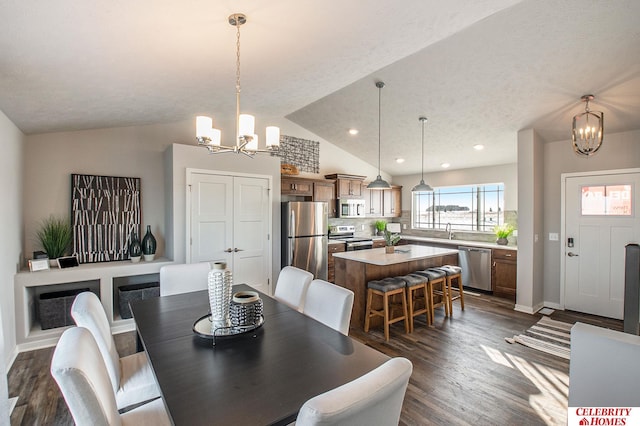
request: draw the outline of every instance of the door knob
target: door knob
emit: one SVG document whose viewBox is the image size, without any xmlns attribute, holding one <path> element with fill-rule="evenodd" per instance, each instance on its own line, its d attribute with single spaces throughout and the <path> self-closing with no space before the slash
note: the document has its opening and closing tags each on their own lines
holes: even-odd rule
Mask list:
<svg viewBox="0 0 640 426">
<path fill-rule="evenodd" d="M 224 251 L 228 253 L 230 253 L 234 251 L 230 248 L 229 248 L 225 250 Z"/>
<path fill-rule="evenodd" d="M 579 256 L 579 255 L 572 252 L 568 252 L 568 256 L 571 257 L 575 257 Z"/>
<path fill-rule="evenodd" d="M 235 252 L 239 252 L 244 250 L 242 249 L 234 248 L 233 252 L 234 251 Z"/>
</svg>

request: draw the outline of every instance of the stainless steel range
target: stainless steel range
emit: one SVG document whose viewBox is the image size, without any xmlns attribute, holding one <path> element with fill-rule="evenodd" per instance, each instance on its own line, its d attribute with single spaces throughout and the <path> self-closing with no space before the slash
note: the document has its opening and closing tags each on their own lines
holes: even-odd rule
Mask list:
<svg viewBox="0 0 640 426">
<path fill-rule="evenodd" d="M 349 251 L 372 249 L 373 245 L 373 242 L 371 238 L 363 237 L 355 237 L 355 226 L 347 225 L 337 225 L 335 226 L 331 226 L 329 232 L 329 239 L 333 240 L 344 241 L 346 244 L 346 250 Z"/>
</svg>

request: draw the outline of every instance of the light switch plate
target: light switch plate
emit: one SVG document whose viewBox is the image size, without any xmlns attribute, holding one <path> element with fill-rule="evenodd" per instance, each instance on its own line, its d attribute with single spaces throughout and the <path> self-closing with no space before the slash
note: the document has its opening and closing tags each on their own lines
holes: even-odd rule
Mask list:
<svg viewBox="0 0 640 426">
<path fill-rule="evenodd" d="M 549 241 L 558 241 L 559 239 L 559 234 L 557 233 L 549 233 Z"/>
</svg>

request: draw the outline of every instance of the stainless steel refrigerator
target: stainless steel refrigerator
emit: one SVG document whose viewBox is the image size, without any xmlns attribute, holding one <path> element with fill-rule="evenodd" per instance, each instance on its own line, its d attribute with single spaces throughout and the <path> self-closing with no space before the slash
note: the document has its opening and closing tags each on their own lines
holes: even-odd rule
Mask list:
<svg viewBox="0 0 640 426">
<path fill-rule="evenodd" d="M 293 266 L 312 272 L 315 278 L 327 280 L 328 245 L 328 206 L 326 202 L 282 202 L 282 266 Z"/>
</svg>

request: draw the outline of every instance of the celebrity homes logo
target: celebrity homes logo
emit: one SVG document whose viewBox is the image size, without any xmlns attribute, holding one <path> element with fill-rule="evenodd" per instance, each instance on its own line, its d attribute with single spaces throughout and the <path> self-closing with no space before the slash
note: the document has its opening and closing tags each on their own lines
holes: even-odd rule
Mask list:
<svg viewBox="0 0 640 426">
<path fill-rule="evenodd" d="M 568 414 L 568 425 L 573 426 L 617 426 L 640 425 L 640 408 L 636 407 L 570 407 Z"/>
</svg>

